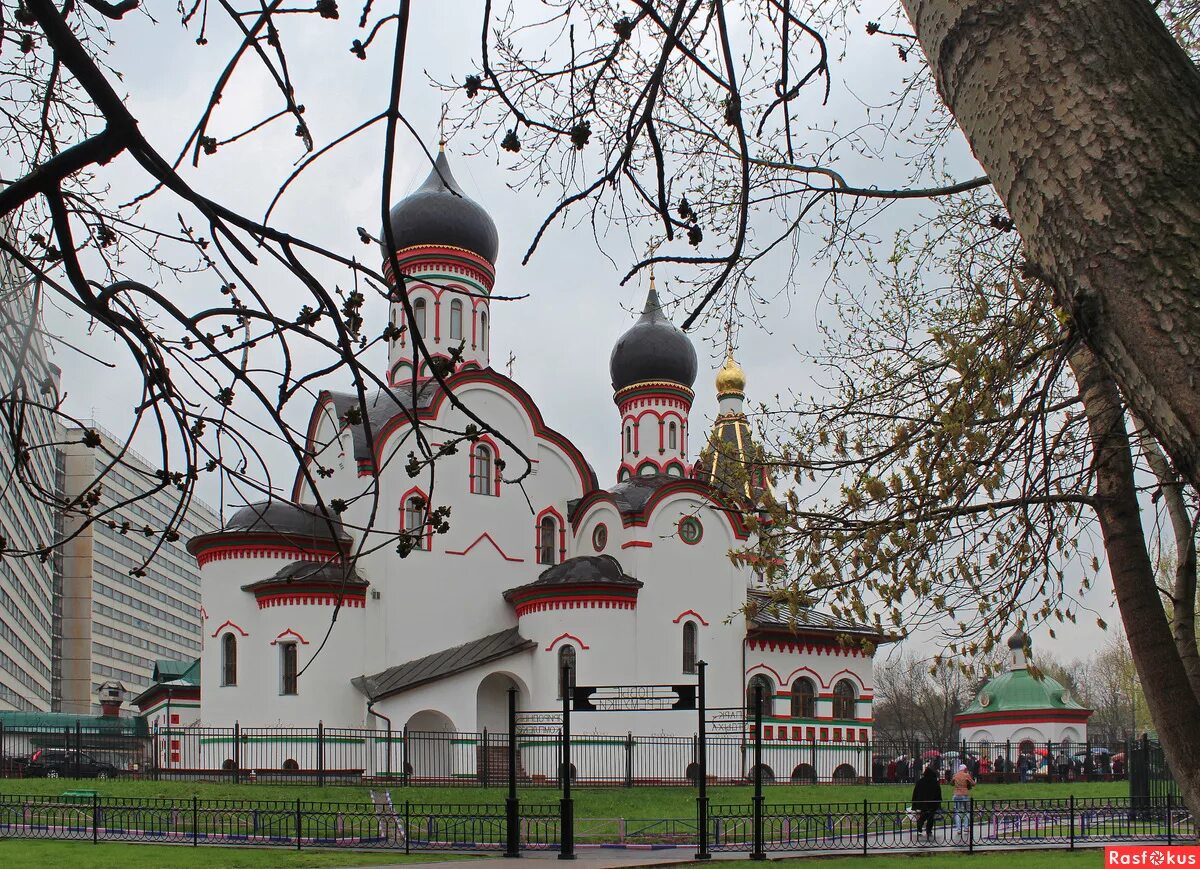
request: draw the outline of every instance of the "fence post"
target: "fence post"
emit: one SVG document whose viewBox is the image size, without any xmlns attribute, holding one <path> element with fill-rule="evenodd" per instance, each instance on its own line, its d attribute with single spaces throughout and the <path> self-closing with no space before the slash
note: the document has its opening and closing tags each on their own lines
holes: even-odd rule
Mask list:
<svg viewBox="0 0 1200 869">
<path fill-rule="evenodd" d="M 488 729 L 484 727 L 482 733 L 483 756 L 482 771 L 482 778 L 484 786 L 490 786 L 491 782 L 490 769 L 490 759 L 489 734 Z"/>
<path fill-rule="evenodd" d="M 755 681 L 754 694 L 755 717 L 754 750 L 753 849 L 749 856 L 750 860 L 765 860 L 766 856 L 763 850 L 763 831 L 762 758 L 762 737 L 763 727 L 762 723 L 763 713 L 764 693 L 761 681 Z"/>
<path fill-rule="evenodd" d="M 868 840 L 867 836 L 868 826 L 868 801 L 865 797 L 863 801 L 862 818 L 862 850 L 864 857 L 868 852 Z"/>
<path fill-rule="evenodd" d="M 562 795 L 560 803 L 560 851 L 558 858 L 564 860 L 575 859 L 574 836 L 573 801 L 571 795 L 571 762 L 570 725 L 571 695 L 574 684 L 574 675 L 570 664 L 564 664 L 561 673 L 561 683 L 563 687 L 562 707 L 561 760 L 559 771 L 562 787 Z"/>
<path fill-rule="evenodd" d="M 1009 777 L 1013 771 L 1011 752 L 1011 741 L 1006 741 L 1005 760 L 1005 778 L 1001 781 L 1010 781 Z"/>
<path fill-rule="evenodd" d="M 74 761 L 74 778 L 80 778 L 80 754 L 82 750 L 82 743 L 81 724 L 77 719 L 75 725 L 75 738 Z"/>
<path fill-rule="evenodd" d="M 1070 834 L 1070 850 L 1074 850 L 1075 846 L 1075 797 L 1072 793 L 1069 798 L 1069 812 Z"/>
<path fill-rule="evenodd" d="M 706 734 L 706 662 L 700 659 L 697 663 L 698 735 L 697 753 L 698 771 L 698 796 L 697 800 L 698 838 L 698 847 L 695 857 L 698 861 L 711 859 L 708 847 L 707 747 Z"/>
<path fill-rule="evenodd" d="M 520 856 L 519 828 L 519 806 L 517 794 L 517 754 L 516 747 L 517 689 L 512 687 L 508 689 L 508 792 L 506 802 L 506 848 L 504 856 L 508 858 L 516 858 Z"/>
<path fill-rule="evenodd" d="M 410 782 L 409 734 L 408 724 L 403 727 L 402 740 L 402 771 L 403 783 L 407 786 Z"/>
<path fill-rule="evenodd" d="M 242 763 L 241 752 L 241 745 L 240 722 L 235 720 L 233 735 L 234 735 L 234 771 L 235 783 L 241 783 L 241 767 Z"/>
<path fill-rule="evenodd" d="M 317 770 L 318 786 L 323 788 L 325 777 L 324 773 L 325 765 L 325 744 L 323 720 L 319 720 L 317 731 Z"/>
<path fill-rule="evenodd" d="M 198 844 L 198 797 L 193 794 L 192 801 L 192 812 L 193 842 L 195 848 Z"/>
<path fill-rule="evenodd" d="M 631 731 L 627 731 L 627 737 L 625 743 L 625 760 L 624 787 L 632 787 L 633 783 L 633 763 L 632 759 L 633 741 Z"/>
<path fill-rule="evenodd" d="M 1166 816 L 1167 842 L 1168 846 L 1173 845 L 1172 816 L 1172 794 L 1168 791 L 1166 798 Z"/>
<path fill-rule="evenodd" d="M 404 825 L 404 830 L 405 854 L 410 854 L 411 829 L 410 818 L 410 802 L 407 798 L 405 802 Z"/>
<path fill-rule="evenodd" d="M 974 826 L 975 822 L 974 809 L 974 799 L 968 795 L 968 852 L 973 854 L 974 842 Z"/>
<path fill-rule="evenodd" d="M 99 839 L 98 831 L 99 827 L 99 797 L 97 793 L 93 791 L 92 798 L 92 835 L 93 844 L 97 844 Z"/>
<path fill-rule="evenodd" d="M 302 844 L 302 826 L 301 801 L 298 796 L 296 800 L 295 817 L 295 826 L 297 850 L 301 850 Z"/>
</svg>

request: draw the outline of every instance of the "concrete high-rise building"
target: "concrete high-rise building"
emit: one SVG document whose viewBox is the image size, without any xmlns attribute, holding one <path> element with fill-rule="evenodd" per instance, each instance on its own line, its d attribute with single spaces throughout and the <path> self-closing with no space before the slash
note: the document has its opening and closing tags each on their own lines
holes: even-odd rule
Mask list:
<svg viewBox="0 0 1200 869">
<path fill-rule="evenodd" d="M 152 466 L 127 449 L 120 464 L 104 474 L 99 512 L 138 497 L 104 516 L 118 525 L 115 529 L 105 521 L 94 521 L 62 546 L 61 712 L 98 713 L 98 688 L 114 679 L 135 695 L 150 685 L 156 659 L 190 660 L 200 656 L 202 623 L 199 573 L 194 559 L 184 550 L 182 541 L 218 529 L 219 520 L 213 510 L 194 498 L 179 528 L 180 541 L 166 542 L 154 553 L 154 545 L 176 509 L 178 492 L 171 486 L 146 497 L 158 484 Z M 67 429 L 63 451 L 63 496 L 70 501 L 88 488 L 122 445 L 99 426 L 89 425 L 100 437 L 100 446 L 86 446 L 81 429 Z M 82 525 L 79 517 L 66 516 L 63 530 L 68 536 Z"/>
<path fill-rule="evenodd" d="M 53 656 L 55 559 L 20 554 L 50 546 L 56 538 L 53 498 L 58 489 L 55 415 L 45 405 L 52 405 L 59 370 L 48 361 L 44 337 L 37 325 L 35 289 L 27 274 L 7 256 L 0 256 L 0 536 L 4 537 L 0 559 L 0 710 L 46 711 L 52 709 L 54 697 Z M 0 233 L 7 235 L 7 226 L 0 222 Z"/>
</svg>

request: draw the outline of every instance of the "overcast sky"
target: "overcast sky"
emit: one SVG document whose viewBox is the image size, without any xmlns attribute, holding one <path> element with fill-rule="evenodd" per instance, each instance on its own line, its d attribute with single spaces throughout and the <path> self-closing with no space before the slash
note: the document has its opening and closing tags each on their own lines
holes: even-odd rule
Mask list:
<svg viewBox="0 0 1200 869">
<path fill-rule="evenodd" d="M 464 157 L 480 144 L 468 132 L 449 146 L 453 170 L 465 191 L 488 209 L 497 224 L 501 241 L 495 293 L 529 298 L 493 306 L 492 365 L 512 374 L 534 397 L 548 422 L 580 446 L 605 486 L 614 482 L 619 458 L 618 415 L 612 402 L 607 363 L 612 346 L 640 310 L 647 286 L 640 280 L 621 287 L 618 279 L 637 257 L 615 235 L 605 243 L 616 264 L 598 250 L 588 228 L 555 228 L 528 267 L 519 262 L 534 232 L 556 200 L 510 189 L 504 155 Z M 233 43 L 231 29 L 213 12 L 208 46 L 195 46 L 195 30 L 183 31 L 173 10 L 161 3 L 157 25 L 139 13 L 116 25 L 112 65 L 123 72 L 128 102 L 149 140 L 172 159 L 190 132 Z M 318 147 L 386 106 L 390 73 L 389 41 L 384 37 L 363 63 L 348 52 L 360 9 L 343 3 L 338 22 L 295 15 L 284 35 L 298 94 Z M 277 211 L 278 227 L 378 265 L 378 251 L 360 245 L 355 227 L 376 231 L 380 221 L 379 176 L 383 138 L 380 126 L 322 159 L 319 169 L 293 187 Z M 766 330 L 742 330 L 736 355 L 747 372 L 750 402 L 813 388 L 801 355 L 817 350 L 815 322 L 823 313 L 820 293 L 829 269 L 815 261 L 793 286 L 783 287 L 783 274 L 760 273 L 761 286 L 777 281 L 783 291 L 769 311 Z M 414 3 L 401 110 L 434 150 L 443 94 L 431 88 L 426 76 L 445 81 L 477 69 L 480 7 L 477 0 Z M 258 216 L 301 152 L 290 121 L 283 121 L 186 171 L 189 183 L 236 208 Z M 85 346 L 119 366 L 106 370 L 69 351 L 58 352 L 70 411 L 120 433 L 127 428 L 138 380 L 112 344 L 96 336 Z M 905 72 L 890 41 L 861 36 L 864 12 L 845 48 L 852 62 L 835 65 L 829 119 L 860 112 L 863 103 L 880 103 Z M 278 93 L 255 75 L 237 76 L 215 115 L 212 134 L 223 139 L 277 109 Z M 700 333 L 694 337 L 701 362 L 692 417 L 692 453 L 716 411 L 713 381 L 720 355 Z M 407 133 L 398 145 L 394 201 L 426 177 L 429 163 Z M 1086 615 L 1055 644 L 1042 631 L 1035 637 L 1072 659 L 1104 639 Z M 284 311 L 300 296 L 286 274 L 265 266 L 255 271 L 260 289 Z M 212 276 L 166 277 L 161 284 L 194 308 L 194 299 L 216 288 Z M 139 192 L 145 184 L 124 157 L 102 174 L 119 197 Z M 273 465 L 273 478 L 286 489 L 293 475 L 288 455 L 264 445 Z M 146 218 L 174 226 L 176 203 L 160 196 L 145 209 Z M 365 312 L 368 334 L 377 334 L 386 320 L 386 305 L 372 297 Z M 864 160 L 856 166 L 863 184 L 890 185 L 883 168 Z M 48 310 L 49 327 L 77 337 L 85 325 Z M 1117 622 L 1105 587 L 1089 598 L 1109 622 Z M 978 171 L 961 148 L 955 156 L 964 177 Z M 668 293 L 675 276 L 662 269 L 658 282 Z M 206 487 L 200 494 L 215 505 L 221 493 Z M 293 423 L 308 415 L 302 401 L 293 411 Z M 323 274 L 344 283 L 344 276 L 328 270 Z M 882 224 L 885 240 L 897 224 Z M 377 356 L 380 373 L 386 370 L 382 350 Z M 239 499 L 227 494 L 225 507 Z M 154 444 L 137 443 L 147 453 Z"/>
</svg>

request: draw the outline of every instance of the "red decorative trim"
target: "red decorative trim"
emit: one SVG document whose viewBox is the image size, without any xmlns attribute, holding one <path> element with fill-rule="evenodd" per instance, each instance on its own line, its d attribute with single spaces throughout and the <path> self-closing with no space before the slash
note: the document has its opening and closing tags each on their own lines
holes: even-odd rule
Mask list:
<svg viewBox="0 0 1200 869">
<path fill-rule="evenodd" d="M 632 610 L 636 609 L 637 599 L 633 598 L 589 596 L 590 597 L 556 598 L 550 598 L 531 600 L 515 604 L 515 612 L 518 618 L 522 617 L 528 613 L 555 610 L 580 609 L 613 609 Z"/>
<path fill-rule="evenodd" d="M 208 620 L 208 614 L 203 604 L 200 607 L 200 612 L 203 620 Z"/>
<path fill-rule="evenodd" d="M 649 541 L 633 540 L 621 544 L 621 549 L 638 548 L 653 548 L 653 543 Z"/>
<path fill-rule="evenodd" d="M 473 542 L 462 551 L 446 551 L 447 555 L 465 556 L 477 545 L 482 541 L 486 539 L 492 546 L 506 561 L 513 562 L 524 562 L 523 558 L 511 557 L 507 555 L 490 535 L 488 532 L 484 532 Z"/>
<path fill-rule="evenodd" d="M 336 592 L 306 592 L 287 591 L 275 593 L 267 593 L 255 596 L 259 610 L 279 606 L 331 606 L 336 605 L 340 597 L 343 608 L 365 608 L 365 594 L 361 592 L 347 592 L 340 595 Z"/>
<path fill-rule="evenodd" d="M 271 641 L 270 645 L 277 645 L 279 641 L 290 635 L 299 641 L 302 644 L 307 645 L 310 643 L 298 632 L 291 628 L 287 628 Z"/>
<path fill-rule="evenodd" d="M 333 543 L 316 542 L 309 538 L 301 538 L 283 534 L 246 534 L 215 532 L 211 534 L 196 537 L 189 541 L 188 548 L 201 568 L 212 561 L 236 559 L 274 558 L 291 560 L 339 562 L 342 554 Z"/>
<path fill-rule="evenodd" d="M 851 677 L 853 681 L 857 682 L 861 692 L 868 691 L 867 685 L 860 675 L 854 671 L 848 668 L 844 668 L 830 677 L 828 685 L 832 686 L 836 684 L 840 677 L 847 676 Z"/>
<path fill-rule="evenodd" d="M 590 648 L 587 644 L 583 642 L 580 638 L 572 634 L 564 632 L 553 640 L 550 643 L 545 649 L 545 651 L 552 651 L 559 642 L 565 640 L 570 640 L 577 644 L 581 649 L 586 650 Z"/>
<path fill-rule="evenodd" d="M 751 638 L 747 640 L 748 649 L 760 651 L 815 654 L 822 655 L 860 657 L 864 656 L 862 649 L 854 646 L 841 646 L 835 643 L 807 641 L 794 639 L 758 638 Z"/>
<path fill-rule="evenodd" d="M 495 276 L 494 266 L 481 256 L 465 249 L 446 245 L 416 245 L 397 252 L 397 266 L 402 273 L 408 275 L 435 270 L 463 275 L 479 282 L 488 293 L 492 290 Z M 388 283 L 394 287 L 395 283 L 392 263 L 385 258 L 383 273 Z"/>
<path fill-rule="evenodd" d="M 180 700 L 182 701 L 201 700 L 201 690 L 199 686 L 183 686 L 167 685 L 163 683 L 155 683 L 147 688 L 134 702 L 142 713 L 146 714 L 159 700 L 160 695 L 165 695 L 169 692 L 172 701 Z M 163 700 L 161 705 L 165 707 L 167 701 Z"/>
<path fill-rule="evenodd" d="M 752 666 L 746 671 L 746 675 L 749 676 L 757 670 L 761 669 L 766 670 L 775 676 L 777 688 L 783 684 L 783 680 L 779 673 L 775 669 L 761 662 Z"/>
<path fill-rule="evenodd" d="M 699 613 L 692 609 L 690 609 L 681 613 L 673 619 L 673 623 L 677 624 L 687 616 L 694 616 L 703 626 L 709 626 L 709 622 L 704 619 Z"/>
<path fill-rule="evenodd" d="M 960 713 L 955 716 L 955 723 L 961 727 L 966 726 L 977 727 L 1001 724 L 1009 725 L 1053 723 L 1068 723 L 1085 724 L 1092 714 L 1092 710 L 1046 709 L 1048 710 L 1013 710 L 978 713 Z"/>
<path fill-rule="evenodd" d="M 248 632 L 231 620 L 226 620 L 223 624 L 222 623 L 210 637 L 215 638 L 227 627 L 231 627 L 235 629 L 244 637 L 249 636 Z"/>
<path fill-rule="evenodd" d="M 429 510 L 429 497 L 420 486 L 413 486 L 402 495 L 400 501 L 399 529 L 406 532 L 407 508 L 407 504 L 412 497 L 419 496 L 425 503 L 424 513 Z M 424 537 L 424 546 L 412 551 L 430 551 L 432 547 L 432 527 L 426 525 L 424 533 L 420 536 Z"/>
</svg>

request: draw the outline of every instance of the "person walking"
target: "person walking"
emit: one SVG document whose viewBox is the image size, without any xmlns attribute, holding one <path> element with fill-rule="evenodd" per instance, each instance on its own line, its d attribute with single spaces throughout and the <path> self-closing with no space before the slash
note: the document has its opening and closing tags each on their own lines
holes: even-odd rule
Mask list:
<svg viewBox="0 0 1200 869">
<path fill-rule="evenodd" d="M 975 781 L 965 765 L 960 764 L 956 773 L 951 780 L 953 788 L 954 826 L 956 833 L 962 833 L 966 831 L 970 821 L 970 791 L 975 785 Z"/>
<path fill-rule="evenodd" d="M 937 772 L 931 763 L 925 769 L 923 774 L 915 784 L 912 794 L 912 807 L 918 813 L 916 831 L 917 836 L 924 830 L 927 837 L 932 841 L 934 819 L 941 806 L 942 794 Z"/>
</svg>

